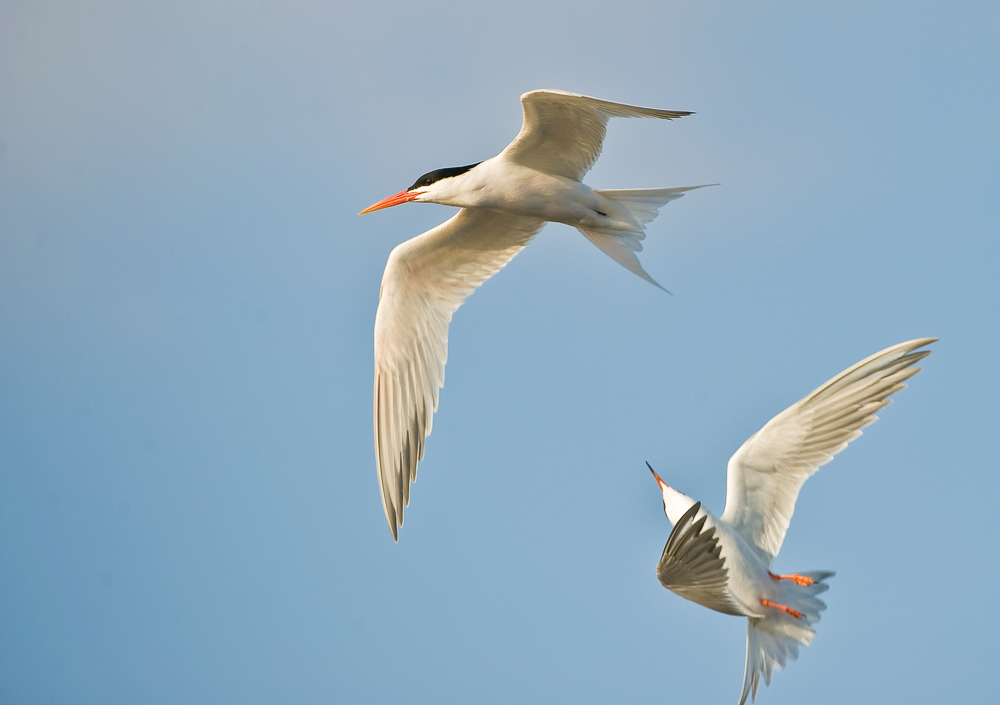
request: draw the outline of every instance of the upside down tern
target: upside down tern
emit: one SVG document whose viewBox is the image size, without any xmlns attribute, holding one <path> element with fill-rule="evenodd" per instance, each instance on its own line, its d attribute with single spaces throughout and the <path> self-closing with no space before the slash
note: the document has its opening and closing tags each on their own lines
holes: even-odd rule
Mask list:
<svg viewBox="0 0 1000 705">
<path fill-rule="evenodd" d="M 638 276 L 660 287 L 640 265 L 636 252 L 641 251 L 645 225 L 655 218 L 660 207 L 699 186 L 660 189 L 594 190 L 579 181 L 598 159 L 610 117 L 675 119 L 692 113 L 637 107 L 555 90 L 537 90 L 522 94 L 523 126 L 514 140 L 497 156 L 472 165 L 434 170 L 420 177 L 412 186 L 365 209 L 362 214 L 409 202 L 427 202 L 461 207 L 459 212 L 444 223 L 397 246 L 390 254 L 383 276 L 375 324 L 374 432 L 376 461 L 384 511 L 394 540 L 403 521 L 403 514 L 437 407 L 447 356 L 447 334 L 452 315 L 474 290 L 508 263 L 549 221 L 572 225 L 604 252 Z"/>
<path fill-rule="evenodd" d="M 903 382 L 921 370 L 911 366 L 931 353 L 917 350 L 937 340 L 924 337 L 892 346 L 854 365 L 772 419 L 741 446 L 728 462 L 726 507 L 718 518 L 693 499 L 670 487 L 650 468 L 662 492 L 665 515 L 674 525 L 656 569 L 660 583 L 680 596 L 722 613 L 748 617 L 747 651 L 740 705 L 756 695 L 761 674 L 768 685 L 774 670 L 783 668 L 787 659 L 797 659 L 799 643 L 808 647 L 825 604 L 815 597 L 829 588 L 823 581 L 835 574 L 827 571 L 780 575 L 770 572 L 791 519 L 798 494 L 805 480 L 862 433 L 862 429 L 876 420 L 875 412 L 891 403 L 889 397 L 906 386 Z"/>
</svg>

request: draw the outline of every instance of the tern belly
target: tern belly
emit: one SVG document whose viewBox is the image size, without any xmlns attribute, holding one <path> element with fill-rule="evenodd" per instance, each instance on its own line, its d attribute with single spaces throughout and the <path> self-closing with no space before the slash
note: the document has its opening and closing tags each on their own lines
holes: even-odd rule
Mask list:
<svg viewBox="0 0 1000 705">
<path fill-rule="evenodd" d="M 591 188 L 580 182 L 517 165 L 505 161 L 491 166 L 490 171 L 502 171 L 502 178 L 493 178 L 487 173 L 474 205 L 491 209 L 511 215 L 528 217 L 575 226 L 592 225 L 597 221 L 607 217 L 606 212 L 600 211 L 599 199 Z"/>
</svg>

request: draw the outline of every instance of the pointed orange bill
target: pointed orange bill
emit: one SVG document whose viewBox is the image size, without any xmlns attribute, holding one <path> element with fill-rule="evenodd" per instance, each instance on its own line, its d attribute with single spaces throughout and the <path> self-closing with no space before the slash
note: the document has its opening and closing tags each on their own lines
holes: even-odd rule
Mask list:
<svg viewBox="0 0 1000 705">
<path fill-rule="evenodd" d="M 417 191 L 403 191 L 386 198 L 361 211 L 359 215 L 365 214 L 411 201 L 417 198 L 423 192 Z"/>
<path fill-rule="evenodd" d="M 650 470 L 657 482 L 661 486 L 661 492 L 664 487 L 669 487 L 658 475 L 647 461 L 647 466 Z"/>
</svg>

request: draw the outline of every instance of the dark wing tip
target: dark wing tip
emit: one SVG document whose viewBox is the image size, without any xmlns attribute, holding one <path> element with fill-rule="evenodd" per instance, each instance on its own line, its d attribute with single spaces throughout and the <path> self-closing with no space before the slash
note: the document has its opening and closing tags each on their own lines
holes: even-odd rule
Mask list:
<svg viewBox="0 0 1000 705">
<path fill-rule="evenodd" d="M 384 506 L 387 523 L 394 542 L 398 542 L 398 528 L 402 523 L 397 521 L 397 516 L 390 499 L 387 504 Z"/>
</svg>

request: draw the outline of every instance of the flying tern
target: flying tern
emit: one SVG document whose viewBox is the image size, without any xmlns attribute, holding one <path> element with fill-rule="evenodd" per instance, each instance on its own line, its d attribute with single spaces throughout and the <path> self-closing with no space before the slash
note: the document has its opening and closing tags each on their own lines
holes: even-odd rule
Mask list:
<svg viewBox="0 0 1000 705">
<path fill-rule="evenodd" d="M 375 323 L 374 432 L 376 461 L 384 511 L 394 540 L 403 521 L 403 514 L 432 423 L 444 381 L 448 328 L 453 314 L 476 288 L 507 264 L 549 221 L 572 225 L 605 253 L 643 279 L 659 286 L 642 267 L 635 253 L 641 251 L 645 225 L 656 217 L 659 208 L 696 187 L 596 191 L 580 181 L 599 156 L 610 117 L 675 119 L 692 113 L 637 107 L 555 90 L 537 90 L 522 94 L 523 126 L 514 140 L 497 156 L 475 164 L 434 170 L 420 177 L 412 186 L 365 209 L 362 214 L 409 202 L 434 203 L 460 207 L 460 211 L 444 223 L 397 246 L 390 254 L 383 276 Z"/>
<path fill-rule="evenodd" d="M 718 518 L 696 501 L 669 486 L 650 468 L 662 492 L 665 515 L 674 526 L 656 569 L 660 584 L 681 596 L 719 612 L 748 617 L 747 650 L 740 705 L 756 695 L 760 676 L 769 685 L 773 671 L 784 667 L 787 659 L 797 659 L 799 645 L 809 645 L 825 604 L 816 597 L 829 588 L 824 581 L 835 573 L 827 571 L 786 574 L 770 572 L 783 541 L 801 487 L 805 480 L 862 433 L 863 428 L 877 420 L 875 413 L 890 403 L 889 397 L 906 386 L 903 382 L 921 370 L 913 365 L 931 353 L 920 349 L 937 339 L 921 338 L 892 346 L 854 365 L 772 419 L 741 446 L 728 462 L 726 507 Z"/>
</svg>

